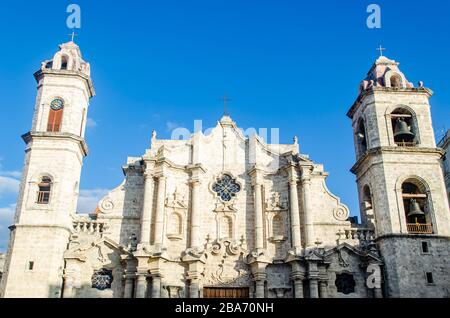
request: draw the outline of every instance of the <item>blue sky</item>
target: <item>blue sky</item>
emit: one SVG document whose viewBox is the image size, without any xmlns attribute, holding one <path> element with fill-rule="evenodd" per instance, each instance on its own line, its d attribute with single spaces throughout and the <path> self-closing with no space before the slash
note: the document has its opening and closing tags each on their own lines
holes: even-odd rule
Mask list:
<svg viewBox="0 0 450 318">
<path fill-rule="evenodd" d="M 127 156 L 140 156 L 149 145 L 152 129 L 156 129 L 160 138 L 170 138 L 170 128 L 181 126 L 193 129 L 193 120 L 202 119 L 204 127 L 212 127 L 222 114 L 221 96 L 225 93 L 231 96 L 230 113 L 241 128 L 280 128 L 281 143 L 290 143 L 294 135 L 298 136 L 302 153 L 309 154 L 314 161 L 322 163 L 330 174 L 327 186 L 350 207 L 352 214 L 359 214 L 355 178 L 349 171 L 355 160 L 351 124 L 345 113 L 356 98 L 358 86 L 378 55 L 376 48 L 381 44 L 387 48 L 385 55 L 402 63 L 400 67 L 411 82 L 422 81 L 436 93 L 431 101 L 434 126 L 438 135 L 443 128 L 450 128 L 449 112 L 450 98 L 449 82 L 450 59 L 450 5 L 448 1 L 435 0 L 421 1 L 322 1 L 258 0 L 126 1 L 34 1 L 2 1 L 0 13 L 0 33 L 2 41 L 0 53 L 0 92 L 2 112 L 0 116 L 0 251 L 5 251 L 16 198 L 23 159 L 24 143 L 19 136 L 30 129 L 36 89 L 33 73 L 40 67 L 40 62 L 53 56 L 59 44 L 68 40 L 66 6 L 71 3 L 80 4 L 82 12 L 82 27 L 76 40 L 86 60 L 90 62 L 97 95 L 92 101 L 89 114 L 90 122 L 86 138 L 91 152 L 84 165 L 81 182 L 81 210 L 86 213 L 106 191 L 118 185 L 122 179 L 121 165 L 125 163 Z M 372 3 L 380 4 L 382 11 L 382 29 L 368 29 L 366 7 Z"/>
</svg>

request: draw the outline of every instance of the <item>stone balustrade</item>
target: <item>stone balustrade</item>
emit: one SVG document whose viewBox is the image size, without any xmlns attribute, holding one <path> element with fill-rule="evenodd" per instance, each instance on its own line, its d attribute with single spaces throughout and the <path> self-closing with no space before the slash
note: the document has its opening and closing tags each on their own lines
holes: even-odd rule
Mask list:
<svg viewBox="0 0 450 318">
<path fill-rule="evenodd" d="M 77 220 L 73 221 L 73 228 L 75 233 L 89 233 L 87 234 L 103 233 L 103 232 L 105 228 L 105 224 L 106 223 L 95 220 Z"/>
</svg>

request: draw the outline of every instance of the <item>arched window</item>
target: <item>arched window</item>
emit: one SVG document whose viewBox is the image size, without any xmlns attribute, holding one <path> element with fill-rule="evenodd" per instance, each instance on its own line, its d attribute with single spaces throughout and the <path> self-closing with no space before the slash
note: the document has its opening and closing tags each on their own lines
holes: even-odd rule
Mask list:
<svg viewBox="0 0 450 318">
<path fill-rule="evenodd" d="M 402 184 L 402 195 L 408 232 L 412 234 L 432 234 L 433 232 L 431 216 L 429 212 L 429 198 L 424 185 L 420 181 L 413 179 L 409 179 Z"/>
<path fill-rule="evenodd" d="M 367 144 L 366 131 L 365 127 L 364 120 L 361 119 L 358 125 L 357 136 L 358 152 L 359 156 L 361 156 L 365 154 L 367 150 Z"/>
<path fill-rule="evenodd" d="M 402 86 L 402 80 L 400 76 L 398 75 L 394 75 L 390 78 L 391 86 L 392 87 L 397 88 L 401 88 Z"/>
<path fill-rule="evenodd" d="M 417 143 L 416 125 L 415 124 L 413 115 L 406 109 L 398 108 L 391 113 L 391 119 L 393 130 L 394 141 L 397 146 L 402 147 L 416 147 Z"/>
<path fill-rule="evenodd" d="M 37 203 L 40 204 L 48 204 L 50 200 L 50 196 L 52 188 L 52 182 L 50 178 L 51 177 L 44 176 L 43 178 L 42 176 L 40 183 L 38 184 Z"/>
<path fill-rule="evenodd" d="M 50 104 L 50 108 L 47 127 L 47 131 L 50 132 L 60 132 L 61 128 L 62 119 L 63 115 L 64 103 L 62 99 L 57 98 L 53 100 Z"/>
<path fill-rule="evenodd" d="M 363 201 L 365 210 L 368 210 L 373 208 L 372 202 L 372 198 L 371 191 L 368 185 L 365 185 L 363 189 Z"/>
<path fill-rule="evenodd" d="M 68 57 L 65 55 L 64 54 L 61 58 L 61 70 L 67 70 L 68 68 Z"/>
</svg>

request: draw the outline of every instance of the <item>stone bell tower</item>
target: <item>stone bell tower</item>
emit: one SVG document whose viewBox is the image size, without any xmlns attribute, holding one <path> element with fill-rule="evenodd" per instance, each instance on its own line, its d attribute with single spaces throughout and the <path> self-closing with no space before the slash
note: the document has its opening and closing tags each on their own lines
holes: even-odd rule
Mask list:
<svg viewBox="0 0 450 318">
<path fill-rule="evenodd" d="M 437 148 L 432 124 L 429 100 L 433 93 L 420 82 L 417 87 L 408 81 L 399 68 L 399 63 L 382 56 L 375 63 L 370 70 L 367 77 L 361 84 L 358 98 L 347 114 L 352 120 L 357 160 L 351 171 L 356 174 L 360 200 L 362 221 L 375 230 L 377 243 L 385 262 L 385 293 L 387 297 L 440 297 L 448 295 L 450 288 L 450 265 L 446 260 L 450 246 L 450 216 L 443 175 L 440 165 L 440 161 L 444 154 L 443 149 Z"/>
<path fill-rule="evenodd" d="M 95 94 L 90 75 L 90 66 L 82 58 L 79 48 L 73 41 L 60 45 L 60 49 L 54 56 L 52 60 L 44 61 L 34 76 L 37 82 L 37 94 L 31 131 L 22 136 L 26 144 L 23 174 L 14 222 L 10 228 L 11 234 L 6 263 L 6 269 L 0 290 L 0 297 L 60 297 L 63 278 L 64 261 L 63 254 L 67 247 L 72 227 L 72 217 L 76 212 L 81 168 L 88 151 L 84 138 L 89 100 Z"/>
</svg>

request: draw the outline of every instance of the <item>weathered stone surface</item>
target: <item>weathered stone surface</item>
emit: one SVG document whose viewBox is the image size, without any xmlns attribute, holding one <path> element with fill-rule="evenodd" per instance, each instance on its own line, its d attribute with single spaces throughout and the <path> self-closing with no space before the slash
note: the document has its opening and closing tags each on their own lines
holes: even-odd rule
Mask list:
<svg viewBox="0 0 450 318">
<path fill-rule="evenodd" d="M 349 209 L 327 189 L 325 168 L 300 152 L 297 139 L 291 144 L 268 144 L 258 136 L 246 138 L 230 116 L 223 116 L 209 134 L 196 133 L 187 140 L 161 140 L 153 133 L 151 146 L 139 157 L 129 157 L 123 168 L 125 180 L 101 200 L 94 215 L 80 215 L 75 213 L 81 167 L 87 152 L 84 136 L 88 103 L 94 93 L 88 64 L 82 60 L 78 47 L 73 43 L 65 43 L 49 65 L 47 60 L 35 75 L 39 83 L 32 131 L 23 138 L 27 143 L 24 173 L 6 263 L 6 270 L 0 286 L 0 297 L 138 297 L 205 297 L 214 289 L 230 289 L 250 297 L 312 297 L 422 297 L 445 296 L 450 283 L 447 277 L 450 229 L 448 204 L 441 167 L 442 151 L 436 148 L 428 102 L 430 91 L 424 88 L 416 89 L 399 70 L 396 63 L 385 58 L 378 60 L 361 87 L 360 96 L 349 112 L 353 122 L 358 161 L 353 170 L 357 176 L 361 204 L 362 225 L 349 222 Z M 418 177 L 426 186 L 434 235 L 420 236 L 408 233 L 403 202 L 398 203 L 402 181 Z M 393 140 L 390 113 L 401 105 L 412 111 L 419 144 L 413 148 L 397 147 Z M 65 101 L 61 132 L 46 132 L 51 103 L 56 96 Z M 52 185 L 49 203 L 36 203 L 38 188 L 43 176 L 49 176 Z M 367 144 L 363 152 L 357 134 L 361 117 L 365 119 Z M 60 70 L 63 55 L 70 59 L 66 70 Z M 372 196 L 369 204 L 363 188 L 370 185 Z M 424 239 L 429 243 L 429 252 L 420 253 Z M 433 272 L 434 284 L 427 283 L 427 275 Z"/>
</svg>

